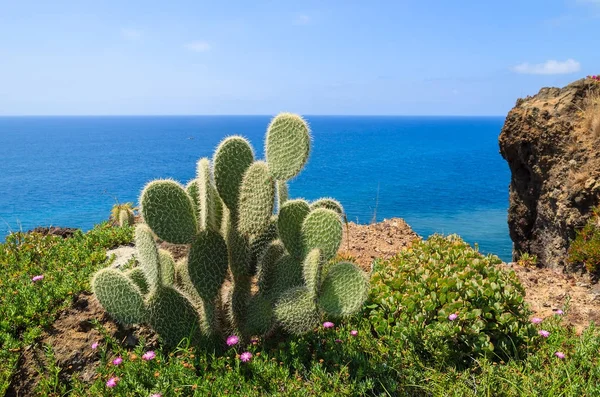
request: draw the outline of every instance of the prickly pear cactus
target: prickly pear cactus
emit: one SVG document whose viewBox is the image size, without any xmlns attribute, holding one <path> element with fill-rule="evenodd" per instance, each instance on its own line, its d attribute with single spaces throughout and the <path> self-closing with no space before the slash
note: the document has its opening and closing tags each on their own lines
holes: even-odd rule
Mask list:
<svg viewBox="0 0 600 397">
<path fill-rule="evenodd" d="M 92 287 L 101 304 L 117 321 L 127 324 L 142 322 L 149 324 L 167 345 L 176 345 L 185 337 L 194 343 L 222 341 L 232 332 L 246 340 L 254 335 L 270 335 L 279 327 L 292 334 L 299 334 L 312 330 L 324 316 L 344 317 L 359 311 L 368 293 L 368 276 L 355 265 L 347 262 L 331 263 L 341 243 L 344 211 L 340 203 L 328 197 L 310 203 L 301 199 L 291 199 L 287 182 L 298 175 L 308 160 L 311 138 L 308 124 L 298 115 L 283 113 L 273 119 L 267 129 L 265 143 L 265 161 L 256 160 L 251 144 L 241 136 L 228 137 L 219 144 L 212 158 L 198 160 L 196 177 L 185 186 L 173 180 L 156 180 L 145 185 L 140 197 L 140 211 L 145 223 L 136 227 L 135 239 L 139 266 L 124 272 L 117 269 L 103 269 L 94 276 Z M 158 248 L 157 240 L 189 246 L 188 256 L 176 262 L 169 252 Z"/>
<path fill-rule="evenodd" d="M 133 203 L 125 203 L 121 204 L 115 204 L 111 211 L 111 218 L 113 222 L 117 225 L 121 227 L 127 226 L 131 226 L 135 223 L 135 219 Z"/>
</svg>

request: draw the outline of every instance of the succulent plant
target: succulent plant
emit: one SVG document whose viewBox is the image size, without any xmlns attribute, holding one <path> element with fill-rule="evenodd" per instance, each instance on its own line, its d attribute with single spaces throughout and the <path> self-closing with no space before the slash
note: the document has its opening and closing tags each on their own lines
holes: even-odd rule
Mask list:
<svg viewBox="0 0 600 397">
<path fill-rule="evenodd" d="M 196 178 L 184 186 L 174 180 L 155 180 L 145 186 L 140 197 L 140 210 L 145 223 L 136 227 L 135 237 L 139 267 L 124 272 L 114 269 L 103 269 L 93 278 L 92 287 L 100 302 L 115 319 L 126 324 L 141 322 L 150 324 L 166 344 L 175 345 L 185 336 L 194 341 L 223 339 L 232 332 L 246 339 L 254 335 L 268 335 L 279 326 L 294 335 L 310 331 L 323 316 L 344 317 L 357 312 L 366 298 L 369 286 L 368 276 L 353 263 L 343 262 L 326 265 L 336 254 L 342 240 L 343 208 L 335 199 L 320 199 L 311 204 L 301 199 L 289 199 L 287 181 L 300 173 L 309 156 L 311 136 L 307 123 L 298 115 L 283 113 L 274 118 L 266 131 L 265 161 L 257 160 L 248 141 L 240 136 L 228 137 L 218 146 L 212 159 L 203 158 L 198 161 Z M 176 263 L 168 252 L 157 248 L 156 238 L 175 244 L 185 244 L 190 248 L 187 257 Z"/>
<path fill-rule="evenodd" d="M 120 204 L 116 203 L 113 207 L 111 211 L 111 218 L 114 223 L 121 227 L 134 225 L 135 221 L 135 217 L 133 203 L 126 203 Z"/>
</svg>

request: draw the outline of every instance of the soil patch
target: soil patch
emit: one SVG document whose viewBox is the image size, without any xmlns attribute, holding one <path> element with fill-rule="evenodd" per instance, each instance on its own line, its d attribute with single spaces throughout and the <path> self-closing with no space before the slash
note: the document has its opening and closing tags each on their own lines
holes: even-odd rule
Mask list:
<svg viewBox="0 0 600 397">
<path fill-rule="evenodd" d="M 344 226 L 344 235 L 340 250 L 341 256 L 351 256 L 365 271 L 370 271 L 375 258 L 389 259 L 402 250 L 410 247 L 413 241 L 422 239 L 421 237 L 411 229 L 409 225 L 401 218 L 391 218 L 375 224 L 367 225 L 362 225 L 351 222 Z"/>
<path fill-rule="evenodd" d="M 50 346 L 54 352 L 55 365 L 61 368 L 59 376 L 62 383 L 70 383 L 74 377 L 86 382 L 92 382 L 96 373 L 96 369 L 100 362 L 100 356 L 97 350 L 93 350 L 91 346 L 94 342 L 103 341 L 103 336 L 92 326 L 95 320 L 99 321 L 111 336 L 129 348 L 136 346 L 141 336 L 145 336 L 148 346 L 157 347 L 157 339 L 148 327 L 133 327 L 126 329 L 117 325 L 108 316 L 95 298 L 90 293 L 82 293 L 75 297 L 70 308 L 64 310 L 50 328 L 46 330 L 38 343 L 26 347 L 22 353 L 19 362 L 18 367 L 6 396 L 29 396 L 34 394 L 36 386 L 40 378 L 40 372 L 44 372 L 49 365 L 44 350 L 44 346 Z"/>
</svg>

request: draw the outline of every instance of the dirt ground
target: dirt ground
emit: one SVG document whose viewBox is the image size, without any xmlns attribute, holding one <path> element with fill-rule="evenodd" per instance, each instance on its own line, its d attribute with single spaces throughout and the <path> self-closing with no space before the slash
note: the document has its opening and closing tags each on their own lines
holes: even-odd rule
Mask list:
<svg viewBox="0 0 600 397">
<path fill-rule="evenodd" d="M 94 297 L 87 293 L 82 293 L 75 297 L 70 308 L 62 312 L 50 329 L 46 331 L 37 345 L 26 348 L 22 353 L 18 370 L 6 395 L 11 396 L 29 396 L 39 379 L 39 370 L 47 365 L 43 346 L 48 345 L 53 348 L 56 363 L 62 368 L 60 375 L 63 381 L 68 382 L 75 377 L 87 382 L 93 379 L 100 357 L 91 347 L 92 343 L 104 339 L 92 324 L 96 321 L 101 322 L 112 337 L 124 344 L 132 347 L 136 345 L 139 337 L 143 336 L 151 347 L 158 345 L 155 335 L 146 327 L 135 327 L 124 329 L 113 322 L 107 315 Z M 565 318 L 566 323 L 572 325 L 580 333 L 592 320 L 600 325 L 600 284 L 591 284 L 589 279 L 578 275 L 566 274 L 549 269 L 527 268 L 512 264 L 501 265 L 514 270 L 526 289 L 526 299 L 537 317 L 550 317 L 557 308 L 567 311 Z M 344 237 L 339 254 L 352 257 L 366 270 L 370 270 L 375 258 L 389 259 L 398 252 L 410 246 L 413 241 L 420 238 L 403 219 L 395 218 L 371 225 L 359 225 L 351 223 L 345 226 Z M 161 247 L 171 250 L 175 256 L 179 257 L 185 254 L 185 247 L 171 245 L 163 243 Z M 111 255 L 121 253 L 129 258 L 131 254 L 131 249 L 120 250 L 112 250 Z"/>
<path fill-rule="evenodd" d="M 48 363 L 45 355 L 44 346 L 52 347 L 56 364 L 61 368 L 60 374 L 61 382 L 68 383 L 75 377 L 85 382 L 89 382 L 93 380 L 100 361 L 100 354 L 91 347 L 94 342 L 100 342 L 105 339 L 94 327 L 95 320 L 102 323 L 105 329 L 111 337 L 126 346 L 133 347 L 137 345 L 139 337 L 143 336 L 149 346 L 157 346 L 157 338 L 149 328 L 135 326 L 128 329 L 119 326 L 111 320 L 97 300 L 90 293 L 82 293 L 74 297 L 71 307 L 63 311 L 49 329 L 45 331 L 40 342 L 33 346 L 28 346 L 23 351 L 18 365 L 18 369 L 9 388 L 6 393 L 7 397 L 31 396 L 40 377 L 40 370 L 46 371 Z"/>
</svg>

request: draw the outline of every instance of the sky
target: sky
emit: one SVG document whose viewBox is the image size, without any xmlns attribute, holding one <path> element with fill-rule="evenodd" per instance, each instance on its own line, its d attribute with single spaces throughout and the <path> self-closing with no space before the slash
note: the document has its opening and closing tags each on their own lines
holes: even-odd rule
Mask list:
<svg viewBox="0 0 600 397">
<path fill-rule="evenodd" d="M 266 1 L 132 0 L 124 1 L 0 0 L 0 115 L 270 115 L 285 111 L 309 115 L 505 115 L 520 97 L 532 95 L 544 86 L 562 86 L 587 75 L 600 73 L 600 0 L 429 0 L 361 1 L 343 0 Z"/>
</svg>

